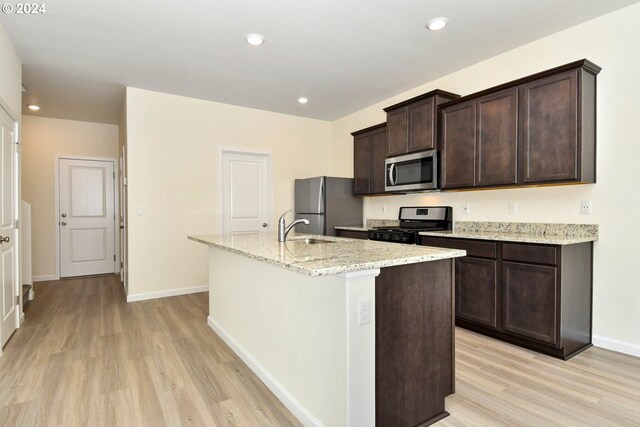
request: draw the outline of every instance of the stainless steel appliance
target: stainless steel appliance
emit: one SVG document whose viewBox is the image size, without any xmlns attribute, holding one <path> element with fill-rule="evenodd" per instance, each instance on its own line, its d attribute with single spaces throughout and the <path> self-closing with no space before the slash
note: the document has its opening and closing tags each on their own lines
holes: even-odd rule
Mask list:
<svg viewBox="0 0 640 427">
<path fill-rule="evenodd" d="M 417 243 L 418 239 L 418 233 L 421 231 L 427 231 L 448 230 L 452 229 L 452 207 L 446 206 L 431 207 L 425 206 L 423 207 L 401 207 L 399 211 L 399 218 L 400 222 L 399 226 L 391 227 L 379 227 L 368 232 L 368 239 L 373 240 L 411 244 Z"/>
<path fill-rule="evenodd" d="M 334 228 L 336 225 L 353 226 L 363 225 L 363 200 L 353 195 L 353 179 L 322 176 L 313 178 L 295 180 L 295 219 L 309 219 L 309 224 L 298 224 L 295 228 L 296 232 L 301 233 L 328 235 L 336 235 Z"/>
<path fill-rule="evenodd" d="M 393 157 L 385 159 L 386 176 L 385 187 L 385 191 L 420 191 L 437 190 L 438 186 L 438 154 L 436 149 L 422 152 Z"/>
</svg>

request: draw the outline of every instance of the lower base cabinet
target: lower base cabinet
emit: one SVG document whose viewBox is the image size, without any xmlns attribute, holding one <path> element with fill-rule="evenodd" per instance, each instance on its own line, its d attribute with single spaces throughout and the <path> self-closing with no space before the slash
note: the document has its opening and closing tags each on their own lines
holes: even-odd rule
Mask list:
<svg viewBox="0 0 640 427">
<path fill-rule="evenodd" d="M 558 299 L 557 290 L 557 267 L 534 265 L 504 261 L 502 265 L 503 319 L 502 330 L 521 336 L 556 345 L 557 316 L 558 312 L 556 304 Z"/>
<path fill-rule="evenodd" d="M 491 327 L 497 328 L 497 296 L 498 286 L 497 261 L 468 256 L 456 259 L 455 285 L 455 298 L 456 316 Z"/>
<path fill-rule="evenodd" d="M 592 345 L 591 317 L 592 313 L 592 242 L 564 245 L 546 245 L 421 236 L 420 244 L 429 246 L 446 247 L 467 250 L 467 257 L 456 259 L 455 286 L 455 311 L 456 325 L 524 347 L 566 360 Z"/>
</svg>

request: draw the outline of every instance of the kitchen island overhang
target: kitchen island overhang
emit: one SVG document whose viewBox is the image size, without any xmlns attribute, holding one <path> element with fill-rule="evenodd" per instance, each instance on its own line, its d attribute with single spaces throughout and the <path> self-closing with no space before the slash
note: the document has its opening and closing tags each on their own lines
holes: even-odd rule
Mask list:
<svg viewBox="0 0 640 427">
<path fill-rule="evenodd" d="M 466 255 L 464 251 L 315 236 L 332 242 L 310 245 L 297 236 L 285 243 L 278 243 L 273 232 L 235 235 L 189 236 L 193 240 L 209 245 L 210 326 L 258 376 L 304 425 L 346 426 L 383 425 L 386 416 L 413 421 L 435 411 L 444 416 L 444 397 L 452 392 L 453 346 L 452 300 L 453 258 Z M 370 323 L 361 324 L 361 304 L 371 305 Z M 417 387 L 415 396 L 404 396 L 392 388 L 403 384 L 411 389 Z M 416 396 L 423 396 L 424 403 L 416 406 Z"/>
</svg>

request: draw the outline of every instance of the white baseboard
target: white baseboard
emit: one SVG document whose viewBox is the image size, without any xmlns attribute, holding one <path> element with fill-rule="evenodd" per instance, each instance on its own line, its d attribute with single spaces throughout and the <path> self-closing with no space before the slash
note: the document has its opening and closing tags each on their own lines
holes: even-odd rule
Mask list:
<svg viewBox="0 0 640 427">
<path fill-rule="evenodd" d="M 256 360 L 245 350 L 218 324 L 209 315 L 206 322 L 214 331 L 234 352 L 259 378 L 304 426 L 312 426 L 323 427 L 323 424 L 315 417 L 281 384 L 277 380 L 269 371 Z"/>
<path fill-rule="evenodd" d="M 138 301 L 161 298 L 188 294 L 205 292 L 209 290 L 209 286 L 208 285 L 193 287 L 170 290 L 135 294 L 127 294 L 127 302 L 131 302 Z"/>
<path fill-rule="evenodd" d="M 620 341 L 599 336 L 593 336 L 592 339 L 593 345 L 599 347 L 618 352 L 637 357 L 640 357 L 640 346 Z"/>
<path fill-rule="evenodd" d="M 53 275 L 42 275 L 32 276 L 32 280 L 33 282 L 48 281 L 59 280 L 59 276 L 58 278 L 55 274 Z"/>
</svg>

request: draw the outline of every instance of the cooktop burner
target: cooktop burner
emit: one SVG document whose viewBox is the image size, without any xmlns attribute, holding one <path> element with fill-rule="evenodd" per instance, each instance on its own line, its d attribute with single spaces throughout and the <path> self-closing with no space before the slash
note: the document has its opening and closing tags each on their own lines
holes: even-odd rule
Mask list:
<svg viewBox="0 0 640 427">
<path fill-rule="evenodd" d="M 421 231 L 431 231 L 448 230 L 452 228 L 452 207 L 401 207 L 399 212 L 400 226 L 394 226 L 378 227 L 368 232 L 368 238 L 372 240 L 414 244 L 418 242 L 418 233 Z"/>
</svg>

